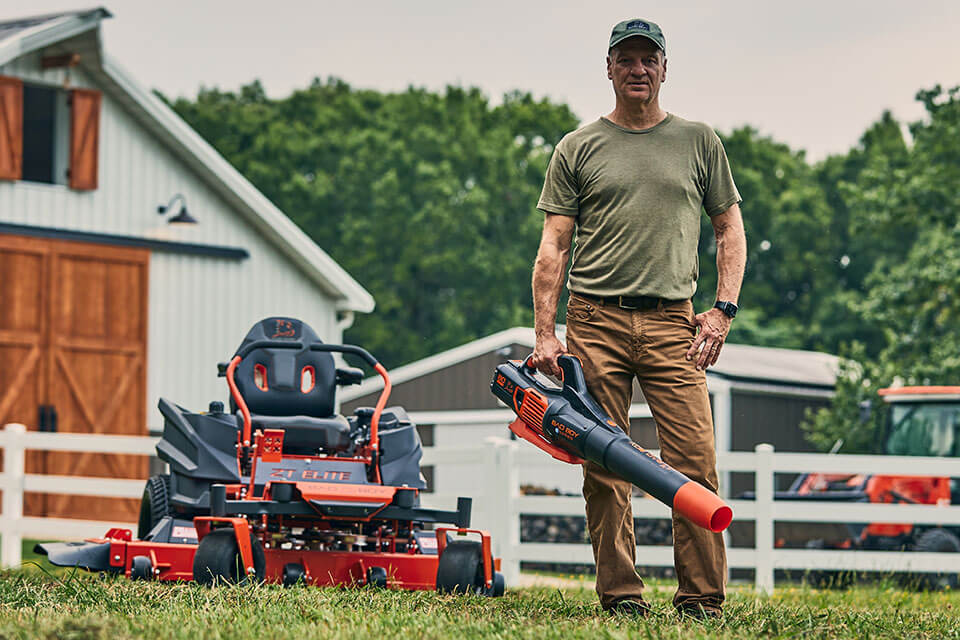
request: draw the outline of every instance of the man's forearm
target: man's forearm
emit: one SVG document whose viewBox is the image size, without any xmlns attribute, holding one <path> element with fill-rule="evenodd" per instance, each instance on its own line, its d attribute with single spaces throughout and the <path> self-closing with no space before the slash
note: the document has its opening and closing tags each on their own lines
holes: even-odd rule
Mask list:
<svg viewBox="0 0 960 640">
<path fill-rule="evenodd" d="M 569 254 L 569 248 L 562 248 L 551 243 L 542 243 L 534 265 L 532 287 L 533 291 L 535 322 L 535 331 L 537 336 L 555 335 L 555 326 L 558 303 L 564 280 Z"/>
<path fill-rule="evenodd" d="M 738 207 L 735 212 L 728 212 L 721 214 L 724 218 L 715 222 L 714 226 L 717 249 L 717 262 L 718 276 L 717 299 L 737 303 L 741 289 L 745 268 L 747 247 L 742 219 Z"/>
</svg>

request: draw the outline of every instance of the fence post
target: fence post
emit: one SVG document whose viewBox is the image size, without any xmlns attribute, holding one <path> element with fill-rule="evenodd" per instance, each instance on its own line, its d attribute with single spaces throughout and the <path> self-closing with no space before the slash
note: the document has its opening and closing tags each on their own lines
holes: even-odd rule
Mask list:
<svg viewBox="0 0 960 640">
<path fill-rule="evenodd" d="M 484 513 L 489 519 L 490 531 L 493 539 L 494 555 L 501 558 L 501 568 L 507 587 L 517 584 L 520 571 L 519 551 L 520 537 L 520 517 L 517 506 L 517 499 L 519 495 L 519 476 L 516 457 L 517 443 L 499 438 L 489 438 L 487 442 L 493 462 L 492 475 L 492 490 L 485 501 L 487 508 Z"/>
<path fill-rule="evenodd" d="M 2 513 L 0 520 L 0 536 L 2 536 L 2 549 L 0 549 L 0 565 L 4 568 L 17 568 L 21 565 L 22 539 L 21 540 L 25 460 L 25 436 L 26 428 L 23 424 L 13 423 L 5 425 L 4 466 L 3 476 L 6 480 L 3 484 Z"/>
<path fill-rule="evenodd" d="M 755 589 L 761 592 L 772 593 L 774 588 L 774 565 L 773 561 L 774 541 L 773 503 L 774 495 L 774 447 L 769 444 L 759 444 L 755 446 L 756 460 L 755 485 L 755 507 L 756 511 L 755 528 Z"/>
</svg>

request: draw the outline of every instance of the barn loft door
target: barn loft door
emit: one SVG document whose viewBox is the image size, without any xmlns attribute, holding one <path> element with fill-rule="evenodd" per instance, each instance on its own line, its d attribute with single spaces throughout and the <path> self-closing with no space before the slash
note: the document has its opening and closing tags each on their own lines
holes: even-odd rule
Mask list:
<svg viewBox="0 0 960 640">
<path fill-rule="evenodd" d="M 36 424 L 39 406 L 54 407 L 58 433 L 103 433 L 146 436 L 146 359 L 148 251 L 90 244 L 33 239 L 19 240 L 45 249 L 39 291 L 46 296 L 41 303 L 46 338 L 41 340 L 39 361 L 46 377 L 35 383 L 42 390 L 24 424 Z M 46 474 L 129 478 L 146 478 L 148 461 L 143 456 L 50 452 L 43 459 Z M 42 509 L 46 516 L 135 522 L 139 501 L 47 494 Z M 18 368 L 0 353 L 2 369 Z M 18 267 L 15 280 L 23 274 Z"/>
</svg>

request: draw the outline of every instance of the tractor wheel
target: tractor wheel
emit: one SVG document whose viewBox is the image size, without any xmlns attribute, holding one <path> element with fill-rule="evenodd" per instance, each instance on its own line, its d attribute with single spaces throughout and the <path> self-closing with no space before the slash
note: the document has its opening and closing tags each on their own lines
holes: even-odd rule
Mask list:
<svg viewBox="0 0 960 640">
<path fill-rule="evenodd" d="M 149 557 L 145 556 L 135 556 L 132 560 L 130 576 L 130 580 L 141 580 L 148 581 L 154 578 L 153 568 Z"/>
<path fill-rule="evenodd" d="M 437 591 L 442 594 L 454 593 L 459 594 L 471 593 L 491 597 L 500 597 L 504 591 L 504 579 L 501 573 L 494 572 L 494 585 L 489 589 L 485 587 L 481 543 L 476 541 L 458 540 L 447 544 L 439 558 L 436 585 Z"/>
<path fill-rule="evenodd" d="M 217 583 L 246 584 L 249 580 L 258 581 L 263 580 L 265 569 L 265 555 L 261 542 L 251 533 L 250 538 L 255 572 L 253 576 L 246 575 L 233 527 L 227 527 L 212 531 L 203 538 L 197 548 L 193 564 L 193 576 L 195 581 L 201 584 L 212 585 Z"/>
<path fill-rule="evenodd" d="M 946 553 L 960 553 L 960 539 L 952 533 L 942 528 L 933 528 L 924 532 L 917 538 L 912 550 L 919 552 Z M 960 579 L 955 571 L 948 573 L 913 573 L 904 575 L 904 586 L 922 591 L 955 590 L 960 586 Z"/>
<path fill-rule="evenodd" d="M 152 476 L 147 480 L 141 500 L 137 537 L 143 541 L 164 516 L 170 515 L 170 475 L 162 474 Z"/>
</svg>

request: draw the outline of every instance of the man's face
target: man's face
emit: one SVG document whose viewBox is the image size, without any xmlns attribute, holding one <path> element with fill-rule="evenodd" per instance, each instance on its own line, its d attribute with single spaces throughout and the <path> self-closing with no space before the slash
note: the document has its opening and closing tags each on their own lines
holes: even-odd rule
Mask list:
<svg viewBox="0 0 960 640">
<path fill-rule="evenodd" d="M 664 54 L 653 42 L 643 37 L 632 37 L 620 43 L 611 50 L 607 58 L 607 67 L 608 77 L 612 82 L 615 93 L 620 99 L 631 102 L 652 103 L 659 94 L 660 86 L 666 79 L 666 59 Z"/>
</svg>

